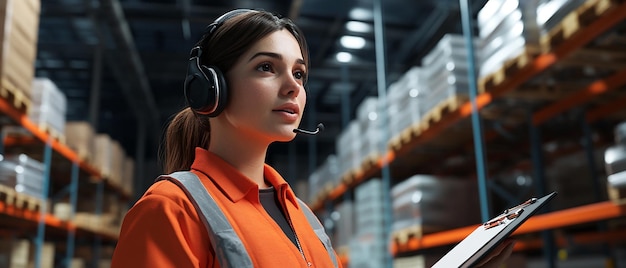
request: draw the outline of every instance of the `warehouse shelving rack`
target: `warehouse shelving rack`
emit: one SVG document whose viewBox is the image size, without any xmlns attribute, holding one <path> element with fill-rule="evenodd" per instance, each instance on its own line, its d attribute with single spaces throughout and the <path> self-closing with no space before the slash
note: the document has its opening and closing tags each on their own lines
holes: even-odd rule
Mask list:
<svg viewBox="0 0 626 268">
<path fill-rule="evenodd" d="M 95 183 L 96 216 L 101 214 L 103 191 L 110 191 L 116 193 L 123 200 L 129 200 L 131 193 L 126 192 L 120 187 L 111 183 L 101 175 L 99 170 L 79 157 L 77 153 L 62 142 L 57 133 L 51 133 L 41 129 L 29 119 L 27 114 L 28 106 L 23 104 L 17 105 L 6 98 L 0 98 L 0 113 L 2 120 L 2 126 L 18 126 L 24 128 L 30 135 L 22 137 L 3 137 L 0 153 L 4 153 L 9 149 L 18 154 L 24 150 L 43 155 L 40 160 L 45 165 L 43 193 L 46 198 L 42 201 L 17 194 L 3 189 L 0 201 L 0 217 L 4 218 L 0 230 L 13 229 L 31 236 L 33 230 L 36 230 L 35 243 L 35 268 L 40 266 L 43 243 L 46 237 L 59 237 L 66 236 L 66 243 L 64 264 L 68 266 L 74 255 L 75 238 L 85 238 L 93 241 L 94 252 L 99 252 L 101 242 L 109 241 L 113 242 L 117 241 L 117 234 L 106 232 L 99 232 L 78 227 L 73 221 L 78 197 L 79 183 L 84 182 Z M 61 197 L 69 195 L 71 210 L 70 220 L 66 221 L 55 217 L 48 210 L 47 199 Z M 64 170 L 53 179 L 59 179 L 67 186 L 58 193 L 49 193 L 52 165 L 55 165 L 55 170 Z"/>
<path fill-rule="evenodd" d="M 544 50 L 536 54 L 528 52 L 508 62 L 498 71 L 481 79 L 478 83 L 478 95 L 473 101 L 479 111 L 494 104 L 506 94 L 514 93 L 525 83 L 547 71 L 552 67 L 583 48 L 602 35 L 626 20 L 626 1 L 597 0 L 599 1 L 588 1 L 564 19 L 562 23 L 541 39 Z M 330 190 L 321 194 L 311 205 L 316 212 L 329 207 L 329 203 L 337 202 L 361 183 L 369 179 L 380 175 L 383 168 L 389 168 L 394 176 L 405 177 L 425 169 L 432 159 L 427 155 L 419 155 L 420 147 L 446 144 L 445 148 L 452 151 L 467 148 L 471 141 L 467 138 L 472 126 L 467 120 L 474 112 L 471 100 L 456 109 L 440 107 L 440 118 L 436 120 L 428 119 L 405 130 L 404 139 L 390 145 L 388 150 L 377 158 L 364 162 L 361 167 L 343 175 L 340 183 Z M 540 128 L 549 120 L 577 107 L 595 102 L 602 103 L 585 110 L 582 117 L 587 142 L 590 146 L 584 146 L 588 154 L 592 145 L 588 130 L 591 124 L 614 113 L 623 112 L 626 105 L 626 69 L 621 69 L 606 77 L 601 77 L 583 87 L 568 91 L 564 96 L 530 113 L 522 123 L 528 124 L 534 169 L 539 179 L 538 184 L 543 184 L 542 144 Z M 591 223 L 626 216 L 626 206 L 607 201 L 599 201 L 595 203 L 542 214 L 531 218 L 514 235 L 527 234 L 585 223 Z M 442 246 L 448 246 L 458 242 L 474 230 L 475 225 L 461 228 L 429 234 L 415 234 L 407 236 L 405 240 L 392 242 L 390 247 L 393 255 L 404 254 Z M 609 232 L 576 235 L 581 243 L 592 241 L 607 242 L 626 234 Z M 544 239 L 544 241 L 521 241 L 516 246 L 516 250 L 536 248 L 543 243 L 551 243 Z M 489 132 L 484 135 L 487 144 L 496 137 L 497 133 Z"/>
</svg>

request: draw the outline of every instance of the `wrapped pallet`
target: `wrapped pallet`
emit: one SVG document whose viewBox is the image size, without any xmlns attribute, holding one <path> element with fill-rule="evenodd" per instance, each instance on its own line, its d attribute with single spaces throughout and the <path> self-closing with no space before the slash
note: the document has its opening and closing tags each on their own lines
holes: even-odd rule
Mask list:
<svg viewBox="0 0 626 268">
<path fill-rule="evenodd" d="M 528 49 L 535 51 L 540 51 L 538 46 L 540 34 L 539 28 L 537 22 L 536 11 L 540 0 L 519 1 L 521 0 L 493 0 L 487 2 L 483 8 L 478 12 L 478 19 L 479 36 L 482 41 L 479 77 L 483 77 L 494 72 L 503 66 L 506 61 L 522 54 Z"/>
<path fill-rule="evenodd" d="M 424 90 L 420 78 L 421 68 L 417 67 L 414 67 L 403 74 L 403 76 L 396 82 L 390 85 L 389 88 L 387 98 L 387 105 L 389 117 L 389 130 L 390 132 L 389 139 L 394 137 L 413 124 L 418 123 L 421 119 L 421 112 L 419 108 L 421 100 L 420 100 L 424 95 Z"/>
<path fill-rule="evenodd" d="M 423 232 L 415 234 L 419 236 L 426 233 L 465 226 L 481 222 L 476 182 L 474 180 L 442 177 L 427 175 L 415 175 L 391 188 L 393 217 L 392 232 L 399 232 L 408 229 Z"/>
<path fill-rule="evenodd" d="M 385 213 L 384 195 L 381 178 L 373 178 L 365 182 L 355 188 L 354 204 L 355 226 L 355 236 L 349 241 L 349 267 L 385 267 L 386 260 L 390 255 L 387 250 L 387 240 L 385 237 L 385 225 L 384 221 Z"/>
<path fill-rule="evenodd" d="M 620 204 L 626 203 L 626 122 L 624 122 L 615 127 L 615 140 L 616 144 L 606 149 L 604 153 L 604 163 L 607 176 L 607 186 L 609 198 L 614 202 Z"/>
<path fill-rule="evenodd" d="M 67 107 L 67 99 L 63 92 L 58 88 L 54 82 L 47 78 L 35 78 L 32 83 L 32 106 L 29 115 L 30 119 L 42 129 L 53 133 L 51 134 L 64 135 L 65 131 L 65 127 Z"/>
<path fill-rule="evenodd" d="M 339 161 L 336 155 L 329 155 L 323 163 L 310 175 L 308 179 L 309 187 L 309 198 L 310 202 L 315 202 L 320 196 L 320 194 L 326 193 L 336 186 L 338 178 L 340 178 Z"/>
<path fill-rule="evenodd" d="M 420 106 L 421 114 L 426 114 L 443 102 L 451 98 L 459 97 L 466 98 L 469 96 L 468 57 L 469 57 L 464 38 L 462 35 L 454 34 L 446 34 L 439 40 L 437 44 L 422 60 L 422 68 L 420 81 L 423 85 L 423 100 Z M 474 46 L 477 47 L 478 41 L 474 39 Z"/>
<path fill-rule="evenodd" d="M 384 121 L 381 114 L 381 106 L 383 105 L 377 97 L 367 97 L 361 102 L 357 108 L 357 115 L 356 120 L 360 125 L 361 133 L 356 138 L 358 139 L 357 143 L 359 147 L 359 156 L 356 160 L 356 162 L 359 166 L 366 161 L 377 159 L 383 152 L 381 147 L 384 141 L 384 130 L 388 129 L 383 126 Z"/>
<path fill-rule="evenodd" d="M 340 133 L 336 143 L 336 149 L 339 166 L 339 174 L 341 176 L 360 167 L 362 158 L 361 145 L 362 145 L 361 140 L 361 126 L 357 120 L 353 120 Z"/>
<path fill-rule="evenodd" d="M 13 98 L 21 98 L 30 99 L 31 95 L 31 85 L 34 74 L 34 64 L 36 57 L 38 32 L 40 8 L 40 0 L 0 0 L 0 38 L 2 38 L 2 46 L 0 49 L 0 70 L 1 90 L 2 96 L 6 98 L 8 94 L 13 94 Z"/>
<path fill-rule="evenodd" d="M 0 156 L 0 183 L 13 188 L 18 193 L 24 194 L 42 200 L 45 198 L 43 191 L 43 187 L 44 183 L 43 179 L 44 175 L 44 164 L 24 154 L 20 154 L 18 155 L 12 155 L 4 157 Z"/>
</svg>

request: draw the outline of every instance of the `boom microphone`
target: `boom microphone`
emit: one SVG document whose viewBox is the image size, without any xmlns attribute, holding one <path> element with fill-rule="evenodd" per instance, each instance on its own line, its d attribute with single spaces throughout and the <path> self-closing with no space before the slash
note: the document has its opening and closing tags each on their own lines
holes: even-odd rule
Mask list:
<svg viewBox="0 0 626 268">
<path fill-rule="evenodd" d="M 315 131 L 310 131 L 297 128 L 293 130 L 294 133 L 298 133 L 310 135 L 315 135 L 324 130 L 324 125 L 321 123 L 320 122 L 317 126 Z"/>
</svg>

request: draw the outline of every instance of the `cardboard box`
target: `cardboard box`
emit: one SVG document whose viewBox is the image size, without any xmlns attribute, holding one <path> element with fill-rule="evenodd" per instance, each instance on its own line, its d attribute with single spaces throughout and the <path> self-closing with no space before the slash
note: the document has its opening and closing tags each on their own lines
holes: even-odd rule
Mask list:
<svg viewBox="0 0 626 268">
<path fill-rule="evenodd" d="M 67 145 L 74 150 L 78 155 L 80 159 L 89 163 L 93 163 L 94 159 L 95 136 L 95 132 L 93 128 L 89 122 L 83 121 L 73 121 L 65 123 L 65 133 Z"/>
<path fill-rule="evenodd" d="M 31 89 L 31 83 L 34 73 L 34 63 L 36 56 L 39 24 L 40 4 L 40 0 L 0 0 L 0 38 L 2 42 L 2 48 L 0 48 L 0 79 L 3 87 L 19 91 L 27 97 L 30 97 Z"/>
</svg>

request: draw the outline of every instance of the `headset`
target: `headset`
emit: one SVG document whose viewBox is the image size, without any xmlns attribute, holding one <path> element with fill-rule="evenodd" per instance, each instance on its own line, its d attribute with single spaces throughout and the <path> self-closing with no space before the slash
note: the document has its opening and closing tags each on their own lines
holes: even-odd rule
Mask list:
<svg viewBox="0 0 626 268">
<path fill-rule="evenodd" d="M 220 114 L 224 109 L 228 101 L 228 89 L 224 75 L 216 66 L 206 66 L 201 64 L 202 48 L 198 45 L 191 49 L 187 72 L 184 84 L 184 94 L 190 108 L 198 114 L 214 117 Z M 204 43 L 208 42 L 216 29 L 229 19 L 234 17 L 240 14 L 255 11 L 251 9 L 236 9 L 226 13 L 219 17 L 207 27 L 206 33 L 203 39 Z"/>
</svg>

